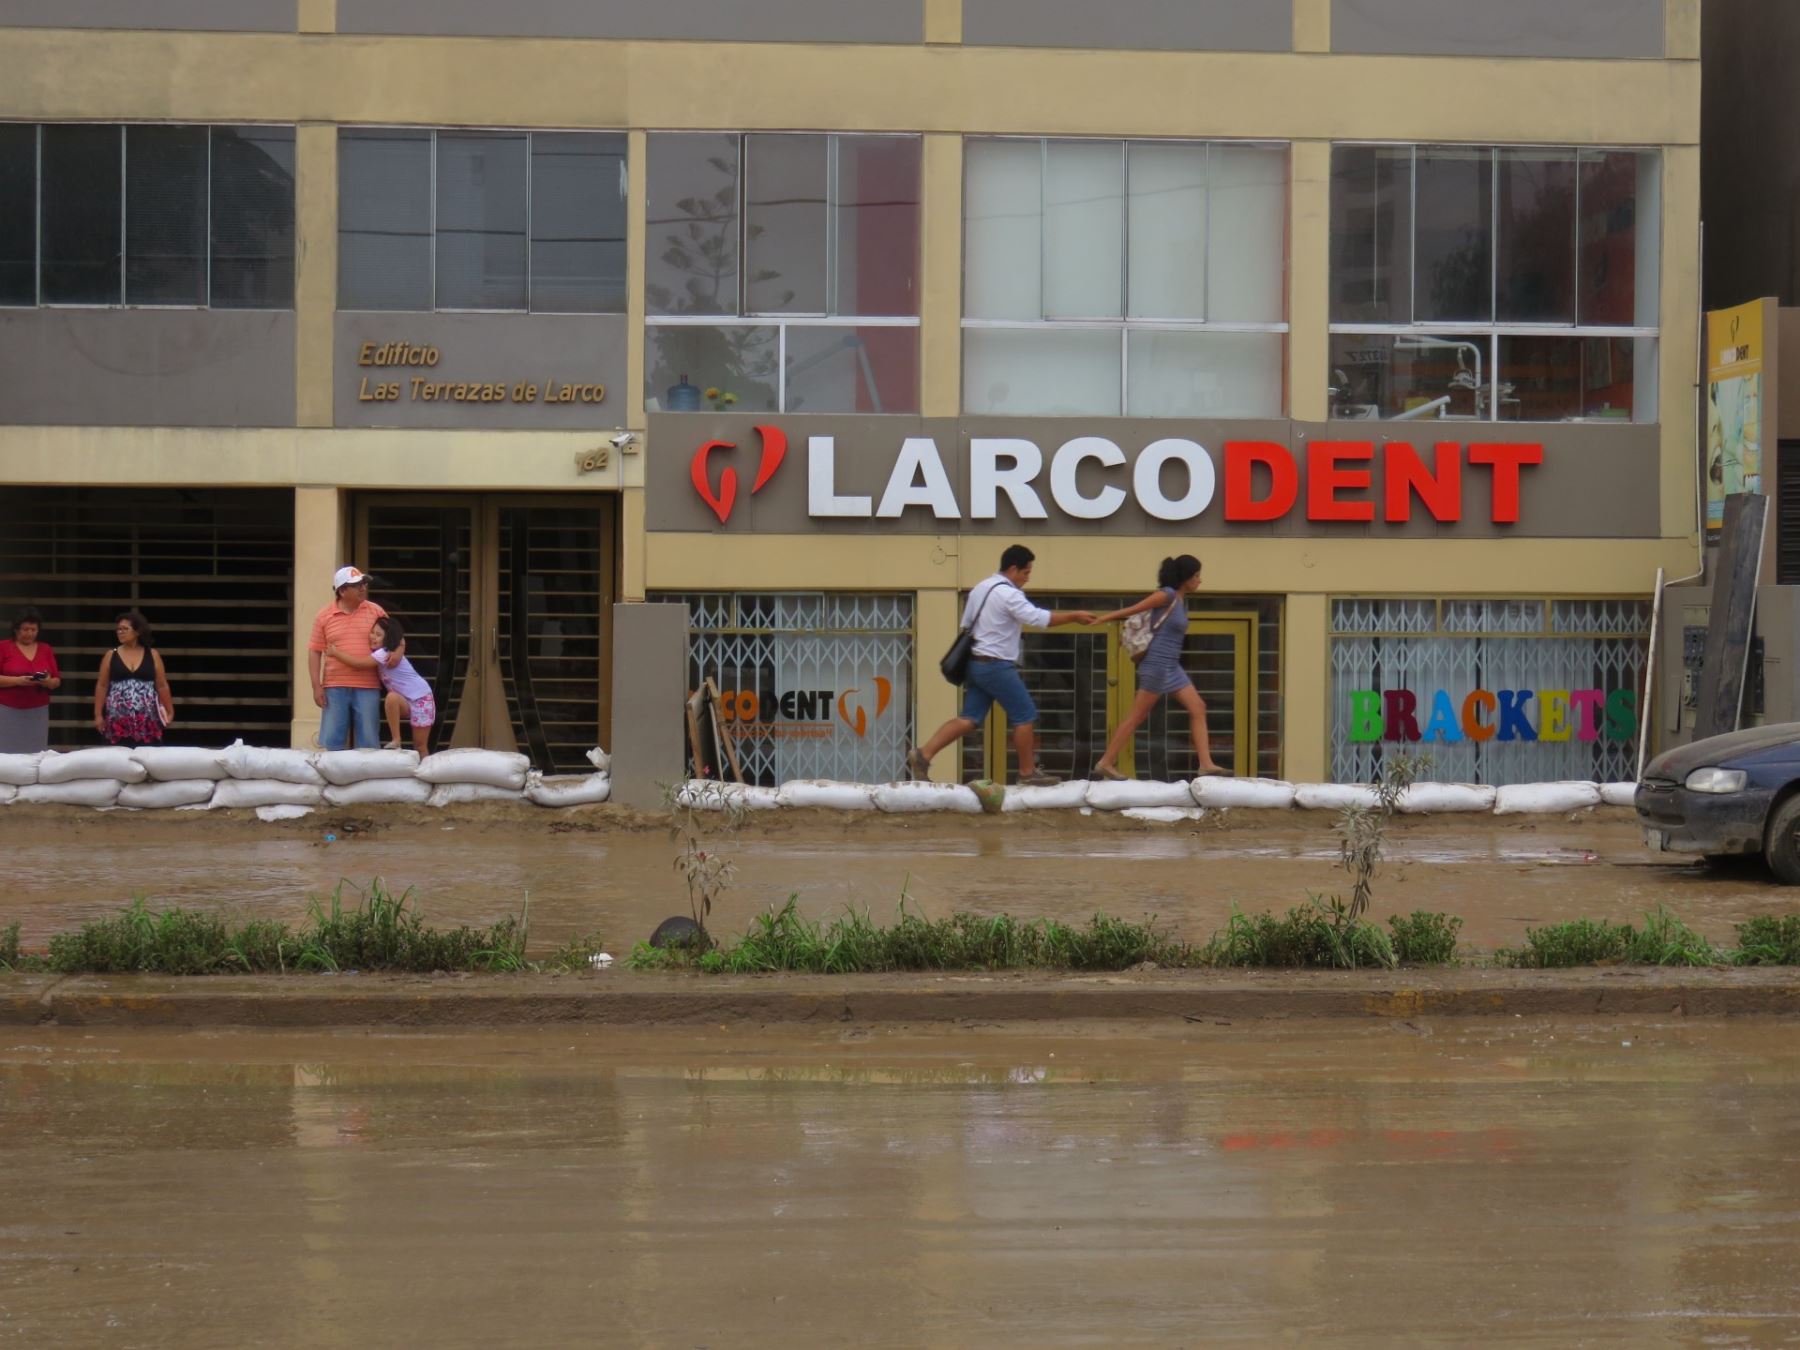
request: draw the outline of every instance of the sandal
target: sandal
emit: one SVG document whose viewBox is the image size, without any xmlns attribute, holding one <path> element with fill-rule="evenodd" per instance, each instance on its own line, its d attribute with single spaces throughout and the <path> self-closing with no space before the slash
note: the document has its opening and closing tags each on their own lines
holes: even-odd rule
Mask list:
<svg viewBox="0 0 1800 1350">
<path fill-rule="evenodd" d="M 1097 766 L 1090 777 L 1098 780 L 1118 782 L 1129 781 L 1126 776 L 1115 768 L 1108 766 Z"/>
<path fill-rule="evenodd" d="M 1233 776 L 1232 771 L 1222 767 L 1216 767 L 1212 769 L 1200 771 L 1196 776 L 1200 778 L 1225 777 L 1229 777 Z"/>
</svg>

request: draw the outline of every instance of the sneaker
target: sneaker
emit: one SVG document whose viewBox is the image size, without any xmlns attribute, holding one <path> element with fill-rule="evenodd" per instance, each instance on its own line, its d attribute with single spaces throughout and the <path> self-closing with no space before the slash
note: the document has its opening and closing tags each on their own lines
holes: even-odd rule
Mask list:
<svg viewBox="0 0 1800 1350">
<path fill-rule="evenodd" d="M 1062 781 L 1059 777 L 1040 771 L 1027 776 L 1021 776 L 1018 780 L 1018 786 L 1037 787 L 1050 787 L 1059 785 Z"/>
<path fill-rule="evenodd" d="M 918 748 L 914 747 L 909 750 L 906 757 L 906 765 L 909 776 L 915 781 L 928 781 L 930 772 L 930 762 Z"/>
</svg>

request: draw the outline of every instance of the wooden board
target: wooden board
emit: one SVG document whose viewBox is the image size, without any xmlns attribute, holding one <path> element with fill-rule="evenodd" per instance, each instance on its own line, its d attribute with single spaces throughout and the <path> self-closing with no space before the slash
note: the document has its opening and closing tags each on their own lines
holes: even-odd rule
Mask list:
<svg viewBox="0 0 1800 1350">
<path fill-rule="evenodd" d="M 713 680 L 709 676 L 703 683 L 702 691 L 707 703 L 708 721 L 715 745 L 719 752 L 718 775 L 722 781 L 725 777 L 725 769 L 730 769 L 731 781 L 742 784 L 744 780 L 740 761 L 736 752 L 734 739 L 726 732 L 720 712 L 721 696 Z"/>
<path fill-rule="evenodd" d="M 1760 576 L 1769 499 L 1762 494 L 1735 494 L 1726 498 L 1722 536 L 1716 562 L 1693 739 L 1697 740 L 1734 731 L 1739 727 L 1753 627 L 1756 596 Z"/>
</svg>

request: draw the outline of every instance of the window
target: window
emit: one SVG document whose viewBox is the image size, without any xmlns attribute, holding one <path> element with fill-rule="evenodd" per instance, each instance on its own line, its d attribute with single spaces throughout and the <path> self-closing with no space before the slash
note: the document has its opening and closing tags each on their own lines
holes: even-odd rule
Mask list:
<svg viewBox="0 0 1800 1350">
<path fill-rule="evenodd" d="M 0 305 L 287 308 L 292 306 L 294 263 L 294 144 L 292 128 L 160 125 L 0 123 Z"/>
<path fill-rule="evenodd" d="M 374 129 L 339 132 L 339 304 L 344 310 L 453 310 L 558 313 L 623 313 L 626 307 L 626 137 L 615 133 Z"/>
<path fill-rule="evenodd" d="M 1277 417 L 1284 407 L 1287 151 L 1261 144 L 996 138 L 966 142 L 964 240 L 963 403 L 966 413 L 1188 417 Z"/>
<path fill-rule="evenodd" d="M 703 410 L 908 413 L 918 410 L 918 294 L 920 139 L 915 136 L 877 135 L 667 133 L 649 138 L 646 399 L 652 411 Z"/>
<path fill-rule="evenodd" d="M 1335 147 L 1332 190 L 1331 415 L 1346 418 L 1547 421 L 1656 419 L 1660 161 L 1655 152 L 1599 149 L 1369 145 Z"/>
</svg>

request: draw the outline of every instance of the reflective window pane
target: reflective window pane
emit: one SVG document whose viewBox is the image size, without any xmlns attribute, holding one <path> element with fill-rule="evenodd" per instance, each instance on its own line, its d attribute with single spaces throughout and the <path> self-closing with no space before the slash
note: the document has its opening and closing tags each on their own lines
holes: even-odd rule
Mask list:
<svg viewBox="0 0 1800 1350">
<path fill-rule="evenodd" d="M 1580 155 L 1579 322 L 1586 325 L 1655 327 L 1658 323 L 1660 203 L 1660 159 L 1655 153 L 1627 151 L 1582 151 Z"/>
<path fill-rule="evenodd" d="M 1206 319 L 1215 322 L 1280 322 L 1285 316 L 1287 212 L 1287 153 L 1283 148 L 1219 144 L 1212 147 L 1209 170 L 1208 290 Z"/>
<path fill-rule="evenodd" d="M 1331 206 L 1331 318 L 1335 323 L 1411 323 L 1412 213 L 1412 147 L 1374 146 L 1342 146 L 1334 149 Z"/>
<path fill-rule="evenodd" d="M 1500 390 L 1499 413 L 1501 420 L 1547 422 L 1579 419 L 1631 421 L 1634 417 L 1636 352 L 1633 339 L 1537 335 L 1500 338 Z"/>
<path fill-rule="evenodd" d="M 430 310 L 432 306 L 432 250 L 431 141 L 430 132 L 392 129 L 346 129 L 339 132 L 339 305 L 346 310 Z"/>
<path fill-rule="evenodd" d="M 624 312 L 626 308 L 626 138 L 619 135 L 538 132 L 531 137 L 531 192 L 530 307 L 537 312 Z"/>
<path fill-rule="evenodd" d="M 206 127 L 133 125 L 126 128 L 126 303 L 134 305 L 202 305 L 206 304 L 208 135 Z"/>
<path fill-rule="evenodd" d="M 439 308 L 521 310 L 527 308 L 527 136 L 523 133 L 490 133 L 440 132 L 437 139 L 436 204 L 436 303 Z"/>
<path fill-rule="evenodd" d="M 1573 150 L 1503 149 L 1498 152 L 1497 319 L 1501 322 L 1572 324 L 1575 320 L 1576 161 Z"/>
<path fill-rule="evenodd" d="M 648 312 L 656 314 L 736 315 L 739 311 L 738 138 L 731 134 L 652 134 L 648 139 L 646 272 L 645 289 Z"/>
<path fill-rule="evenodd" d="M 1128 334 L 1126 415 L 1148 417 L 1277 417 L 1282 413 L 1285 339 L 1279 334 L 1136 330 Z"/>
<path fill-rule="evenodd" d="M 1124 286 L 1124 159 L 1122 142 L 1047 141 L 1043 195 L 1043 258 L 1044 318 L 1121 318 Z"/>
<path fill-rule="evenodd" d="M 1042 143 L 1034 140 L 971 140 L 965 143 L 964 315 L 971 318 L 1036 320 L 1043 317 L 1042 284 Z"/>
<path fill-rule="evenodd" d="M 919 300 L 921 138 L 914 136 L 835 136 L 833 140 L 836 171 L 833 190 L 832 283 L 828 309 L 831 314 L 881 316 L 918 314 Z"/>
<path fill-rule="evenodd" d="M 776 327 L 745 325 L 691 326 L 651 326 L 646 377 L 646 404 L 649 411 L 706 411 L 777 412 L 779 333 Z"/>
<path fill-rule="evenodd" d="M 750 135 L 745 138 L 745 228 L 747 263 L 746 306 L 749 313 L 824 314 L 827 309 L 826 292 L 828 217 L 827 206 L 828 138 L 821 135 Z"/>
<path fill-rule="evenodd" d="M 918 411 L 918 329 L 912 328 L 795 327 L 787 330 L 786 411 L 814 413 L 909 413 Z"/>
<path fill-rule="evenodd" d="M 118 305 L 122 300 L 121 128 L 116 125 L 45 125 L 42 130 L 41 299 L 46 304 Z"/>
<path fill-rule="evenodd" d="M 1331 335 L 1331 418 L 1338 419 L 1434 420 L 1488 418 L 1489 338 L 1483 335 Z"/>
<path fill-rule="evenodd" d="M 1416 257 L 1413 304 L 1415 321 L 1432 322 L 1466 320 L 1486 322 L 1492 319 L 1492 152 L 1486 149 L 1420 148 L 1416 156 Z"/>
<path fill-rule="evenodd" d="M 1120 330 L 1040 329 L 964 329 L 964 408 L 969 414 L 1120 415 Z"/>
<path fill-rule="evenodd" d="M 244 126 L 211 128 L 211 305 L 216 308 L 288 308 L 293 304 L 294 268 L 295 155 L 293 128 Z"/>
<path fill-rule="evenodd" d="M 1134 318 L 1202 319 L 1206 317 L 1207 191 L 1208 146 L 1202 144 L 1132 142 L 1128 151 L 1128 314 Z"/>
<path fill-rule="evenodd" d="M 0 123 L 0 306 L 30 306 L 36 304 L 37 167 L 37 128 L 34 124 Z"/>
</svg>

